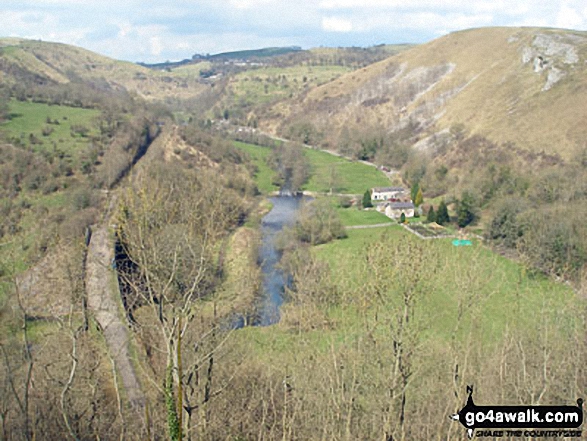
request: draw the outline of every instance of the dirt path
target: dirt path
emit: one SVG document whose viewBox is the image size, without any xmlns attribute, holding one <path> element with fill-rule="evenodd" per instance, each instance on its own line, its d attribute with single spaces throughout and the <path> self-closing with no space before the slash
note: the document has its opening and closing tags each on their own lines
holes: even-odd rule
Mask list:
<svg viewBox="0 0 587 441">
<path fill-rule="evenodd" d="M 363 225 L 359 225 L 347 226 L 344 228 L 348 230 L 351 229 L 362 229 L 377 228 L 389 226 L 393 225 L 397 225 L 397 222 L 388 222 L 384 223 L 375 224 Z"/>
<path fill-rule="evenodd" d="M 100 226 L 93 232 L 89 246 L 86 265 L 86 287 L 88 299 L 88 306 L 102 330 L 107 343 L 110 355 L 114 361 L 115 367 L 124 387 L 128 401 L 132 407 L 138 410 L 143 410 L 145 399 L 141 387 L 132 364 L 129 349 L 129 330 L 122 318 L 121 307 L 119 303 L 119 298 L 117 277 L 112 265 L 114 254 L 114 247 L 106 226 Z"/>
</svg>

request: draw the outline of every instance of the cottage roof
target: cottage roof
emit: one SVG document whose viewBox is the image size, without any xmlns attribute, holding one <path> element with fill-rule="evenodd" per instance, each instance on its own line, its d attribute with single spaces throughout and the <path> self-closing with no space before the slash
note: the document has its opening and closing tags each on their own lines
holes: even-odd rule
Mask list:
<svg viewBox="0 0 587 441">
<path fill-rule="evenodd" d="M 383 192 L 401 192 L 406 190 L 402 187 L 375 187 L 371 190 L 374 192 L 382 193 Z"/>
<path fill-rule="evenodd" d="M 395 202 L 390 204 L 391 209 L 414 209 L 415 207 L 415 205 L 413 203 L 409 202 Z"/>
</svg>

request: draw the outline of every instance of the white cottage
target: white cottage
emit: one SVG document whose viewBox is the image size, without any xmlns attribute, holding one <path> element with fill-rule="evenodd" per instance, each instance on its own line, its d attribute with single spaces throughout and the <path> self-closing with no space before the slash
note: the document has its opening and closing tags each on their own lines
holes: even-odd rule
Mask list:
<svg viewBox="0 0 587 441">
<path fill-rule="evenodd" d="M 400 218 L 402 213 L 408 218 L 414 217 L 415 211 L 415 207 L 413 203 L 409 202 L 394 202 L 386 205 L 385 210 L 385 215 L 391 218 L 395 219 Z"/>
<path fill-rule="evenodd" d="M 405 196 L 405 189 L 401 187 L 376 187 L 371 189 L 371 199 L 378 201 L 386 201 L 390 199 L 399 199 Z"/>
</svg>

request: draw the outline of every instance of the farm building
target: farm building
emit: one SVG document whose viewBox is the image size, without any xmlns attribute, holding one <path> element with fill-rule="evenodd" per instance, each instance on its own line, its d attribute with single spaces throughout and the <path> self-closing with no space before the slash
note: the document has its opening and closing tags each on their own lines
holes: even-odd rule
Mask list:
<svg viewBox="0 0 587 441">
<path fill-rule="evenodd" d="M 403 199 L 406 194 L 406 190 L 401 187 L 376 187 L 371 189 L 371 199 L 378 201 L 386 201 L 392 199 Z"/>
<path fill-rule="evenodd" d="M 414 217 L 415 207 L 413 203 L 409 202 L 393 202 L 386 205 L 385 210 L 385 215 L 391 218 L 400 218 L 402 213 L 408 218 Z"/>
</svg>

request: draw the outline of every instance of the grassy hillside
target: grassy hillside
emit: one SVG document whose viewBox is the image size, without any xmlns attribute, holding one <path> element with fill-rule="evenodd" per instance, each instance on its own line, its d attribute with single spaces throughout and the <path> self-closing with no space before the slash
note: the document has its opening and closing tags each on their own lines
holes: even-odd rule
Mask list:
<svg viewBox="0 0 587 441">
<path fill-rule="evenodd" d="M 362 194 L 367 190 L 373 187 L 389 185 L 389 180 L 381 171 L 374 167 L 358 162 L 353 162 L 343 158 L 318 150 L 306 149 L 305 153 L 310 162 L 311 170 L 311 176 L 307 184 L 302 189 L 310 191 L 323 192 L 327 192 L 332 189 L 334 193 Z"/>
<path fill-rule="evenodd" d="M 302 91 L 329 82 L 352 69 L 339 66 L 297 66 L 280 68 L 276 67 L 269 67 L 247 71 L 236 75 L 230 82 L 230 95 L 237 101 L 252 105 L 276 101 L 287 97 L 291 98 L 299 95 Z"/>
<path fill-rule="evenodd" d="M 228 77 L 226 88 L 219 101 L 215 106 L 213 113 L 215 118 L 227 116 L 234 122 L 244 125 L 256 125 L 258 119 L 262 120 L 266 118 L 268 107 L 283 102 L 287 103 L 300 97 L 319 85 L 325 84 L 352 70 L 348 67 L 333 65 L 313 66 L 297 64 L 293 66 L 266 66 L 243 71 Z"/>
<path fill-rule="evenodd" d="M 322 151 L 311 149 L 304 149 L 304 154 L 308 160 L 310 168 L 310 177 L 307 183 L 303 185 L 301 189 L 313 192 L 328 192 L 332 189 L 334 193 L 361 194 L 372 187 L 389 185 L 389 179 L 377 168 L 359 162 L 355 162 Z M 247 152 L 257 167 L 255 178 L 258 188 L 263 192 L 270 192 L 278 189 L 272 182 L 276 173 L 267 165 L 267 159 L 271 152 L 270 148 L 239 142 L 234 142 L 238 148 Z"/>
<path fill-rule="evenodd" d="M 261 58 L 272 57 L 286 54 L 292 52 L 296 52 L 302 49 L 298 47 L 270 47 L 268 48 L 236 51 L 220 53 L 208 56 L 205 58 L 214 60 L 219 59 L 238 59 Z"/>
<path fill-rule="evenodd" d="M 34 137 L 36 141 L 32 144 L 35 151 L 52 151 L 58 149 L 66 155 L 71 156 L 76 156 L 89 144 L 91 136 L 98 136 L 97 119 L 101 112 L 97 110 L 76 108 L 61 106 L 51 106 L 41 103 L 23 102 L 14 100 L 9 103 L 10 120 L 0 125 L 0 129 L 9 139 L 18 140 L 23 143 L 27 142 Z"/>
<path fill-rule="evenodd" d="M 269 193 L 273 191 L 279 190 L 278 186 L 273 183 L 275 172 L 268 166 L 267 159 L 271 152 L 270 148 L 235 141 L 235 146 L 240 149 L 246 152 L 250 157 L 257 170 L 254 175 L 255 182 L 259 190 L 264 193 Z"/>
<path fill-rule="evenodd" d="M 406 51 L 380 62 L 351 73 L 311 91 L 307 95 L 275 110 L 281 117 L 259 122 L 267 129 L 286 133 L 286 127 L 300 121 L 313 123 L 334 146 L 350 132 L 363 131 L 368 127 L 380 129 L 387 132 L 399 130 L 409 122 L 418 125 L 418 140 L 460 124 L 470 133 L 482 135 L 498 143 L 509 141 L 524 149 L 536 152 L 557 153 L 567 158 L 587 134 L 583 121 L 587 118 L 587 108 L 583 104 L 587 98 L 587 68 L 584 61 L 587 54 L 587 34 L 581 32 L 531 28 L 482 28 L 454 33 Z"/>
<path fill-rule="evenodd" d="M 570 313 L 575 300 L 574 293 L 570 288 L 541 276 L 529 276 L 522 266 L 496 254 L 474 239 L 472 247 L 454 247 L 451 239 L 423 241 L 399 226 L 382 228 L 348 231 L 348 238 L 320 246 L 315 250 L 318 256 L 328 262 L 341 285 L 346 284 L 360 296 L 360 290 L 369 284 L 369 275 L 365 273 L 363 258 L 356 250 L 363 250 L 369 245 L 388 237 L 395 241 L 404 240 L 413 243 L 421 243 L 433 252 L 440 263 L 440 271 L 429 274 L 431 290 L 423 297 L 421 306 L 430 324 L 425 338 L 449 340 L 456 322 L 456 307 L 461 286 L 471 283 L 472 278 L 480 278 L 470 294 L 479 296 L 479 318 L 480 334 L 487 343 L 498 341 L 505 331 L 506 327 L 514 322 L 521 326 L 530 327 L 533 319 L 528 316 L 519 317 L 520 311 L 539 311 L 545 303 L 549 305 L 551 324 L 557 320 L 557 307 Z"/>
<path fill-rule="evenodd" d="M 73 81 L 106 82 L 114 89 L 122 87 L 131 92 L 135 92 L 146 99 L 156 99 L 191 98 L 207 88 L 185 70 L 175 73 L 153 70 L 128 62 L 114 60 L 78 47 L 62 44 L 20 39 L 0 38 L 0 73 L 4 83 L 13 84 L 27 78 L 61 84 L 67 84 Z"/>
<path fill-rule="evenodd" d="M 4 273 L 18 275 L 45 257 L 41 267 L 56 278 L 62 277 L 65 265 L 58 264 L 56 255 L 63 256 L 73 255 L 80 250 L 65 248 L 56 249 L 55 244 L 61 238 L 66 241 L 83 233 L 85 226 L 95 218 L 102 197 L 87 185 L 88 176 L 95 171 L 98 161 L 99 149 L 95 143 L 99 134 L 98 119 L 101 111 L 11 100 L 8 107 L 9 120 L 0 124 L 0 171 L 1 181 L 0 202 L 3 220 L 0 226 L 0 267 Z M 37 287 L 33 286 L 35 299 L 27 298 L 27 305 L 36 308 L 48 299 L 41 292 L 51 291 L 53 304 L 58 308 L 66 294 L 58 289 L 59 283 L 49 284 L 39 278 Z M 0 285 L 0 299 L 3 289 L 6 285 Z M 22 283 L 29 288 L 27 281 Z"/>
</svg>

